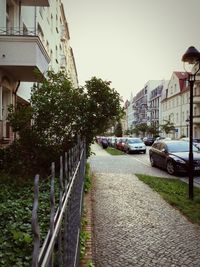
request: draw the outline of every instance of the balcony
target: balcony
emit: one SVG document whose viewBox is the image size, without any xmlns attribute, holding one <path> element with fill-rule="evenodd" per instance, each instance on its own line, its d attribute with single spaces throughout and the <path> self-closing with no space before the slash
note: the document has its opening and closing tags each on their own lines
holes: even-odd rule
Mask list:
<svg viewBox="0 0 200 267">
<path fill-rule="evenodd" d="M 193 98 L 193 103 L 196 104 L 200 103 L 200 95 L 194 95 Z"/>
<path fill-rule="evenodd" d="M 196 124 L 200 124 L 200 115 L 194 115 L 193 118 L 193 123 Z"/>
<path fill-rule="evenodd" d="M 12 29 L 7 30 L 0 29 L 0 48 L 1 46 L 0 55 L 0 69 L 8 74 L 13 76 L 14 79 L 22 81 L 31 82 L 35 82 L 42 78 L 45 74 L 48 69 L 48 65 L 50 61 L 49 57 L 46 50 L 43 45 L 40 38 L 31 30 L 27 30 L 24 32 L 20 29 Z M 37 69 L 37 75 L 35 74 Z"/>
<path fill-rule="evenodd" d="M 21 5 L 24 6 L 49 6 L 49 0 L 21 0 Z"/>
</svg>

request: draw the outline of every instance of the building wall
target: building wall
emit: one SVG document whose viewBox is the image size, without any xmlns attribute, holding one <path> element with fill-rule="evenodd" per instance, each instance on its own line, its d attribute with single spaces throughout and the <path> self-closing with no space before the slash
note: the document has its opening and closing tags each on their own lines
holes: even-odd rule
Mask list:
<svg viewBox="0 0 200 267">
<path fill-rule="evenodd" d="M 78 78 L 75 61 L 72 48 L 70 46 L 70 39 L 68 26 L 61 0 L 49 1 L 50 5 L 49 7 L 45 6 L 20 6 L 20 1 L 10 0 L 0 0 L 0 33 L 4 35 L 4 36 L 13 34 L 14 35 L 25 36 L 24 41 L 12 51 L 7 49 L 8 54 L 6 56 L 14 52 L 12 63 L 9 67 L 11 67 L 14 61 L 15 55 L 22 53 L 15 65 L 20 65 L 20 58 L 28 68 L 30 64 L 29 60 L 34 61 L 34 59 L 29 56 L 33 54 L 30 49 L 30 45 L 27 45 L 26 41 L 36 35 L 39 37 L 42 46 L 42 50 L 50 59 L 49 69 L 57 72 L 61 70 L 70 78 L 74 87 L 78 89 Z M 17 75 L 13 76 L 0 65 L 0 115 L 2 120 L 6 123 L 5 116 L 8 103 L 9 104 L 14 104 L 13 95 L 17 89 L 17 94 L 23 99 L 28 101 L 30 98 L 31 89 L 33 85 L 33 81 L 25 82 L 21 80 Z M 5 38 L 0 40 L 0 47 L 6 46 Z M 37 60 L 42 60 L 37 51 Z M 5 83 L 6 78 L 8 82 L 5 86 Z M 66 37 L 62 39 L 62 35 Z M 6 57 L 8 65 L 8 57 Z M 43 62 L 35 62 L 38 64 Z M 0 131 L 5 132 L 4 130 Z"/>
<path fill-rule="evenodd" d="M 189 116 L 189 104 L 188 89 L 184 85 L 182 86 L 180 82 L 181 78 L 177 76 L 176 72 L 175 71 L 172 75 L 167 87 L 164 89 L 161 104 L 162 116 L 160 124 L 162 125 L 167 123 L 166 122 L 168 121 L 174 124 L 175 128 L 175 131 L 168 134 L 169 137 L 177 139 L 184 135 L 187 136 L 187 123 L 186 121 Z M 164 133 L 162 133 L 162 135 L 167 135 Z"/>
</svg>

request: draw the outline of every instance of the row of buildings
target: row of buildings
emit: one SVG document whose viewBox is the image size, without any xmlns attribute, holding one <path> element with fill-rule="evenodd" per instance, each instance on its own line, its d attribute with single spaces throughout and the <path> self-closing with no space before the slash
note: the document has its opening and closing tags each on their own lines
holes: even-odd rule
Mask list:
<svg viewBox="0 0 200 267">
<path fill-rule="evenodd" d="M 126 119 L 125 120 L 125 130 L 133 130 L 137 125 L 144 124 L 155 127 L 161 131 L 161 126 L 168 122 L 175 126 L 175 130 L 170 132 L 167 136 L 177 139 L 183 136 L 189 136 L 189 108 L 190 102 L 189 100 L 190 96 L 188 80 L 188 73 L 176 71 L 172 73 L 170 80 L 155 80 L 149 81 L 145 84 L 143 89 L 138 92 L 135 96 L 131 96 L 131 98 L 125 102 Z M 193 134 L 194 138 L 200 138 L 200 82 L 199 75 L 197 75 L 197 80 L 194 85 L 193 110 Z M 166 133 L 160 131 L 160 135 L 166 136 Z"/>
<path fill-rule="evenodd" d="M 61 0 L 1 0 L 0 3 L 0 146 L 12 142 L 14 135 L 10 126 L 7 120 L 8 106 L 12 103 L 15 107 L 19 104 L 28 104 L 33 83 L 37 83 L 39 76 L 35 74 L 35 69 L 43 78 L 49 69 L 56 72 L 60 71 L 64 71 L 76 89 L 78 86 L 78 77 L 74 58 L 73 51 L 70 45 L 70 36 L 63 4 Z"/>
</svg>

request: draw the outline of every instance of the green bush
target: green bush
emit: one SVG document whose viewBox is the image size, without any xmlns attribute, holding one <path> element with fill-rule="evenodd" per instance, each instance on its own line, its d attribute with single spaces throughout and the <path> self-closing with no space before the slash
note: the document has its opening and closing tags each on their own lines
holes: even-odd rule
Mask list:
<svg viewBox="0 0 200 267">
<path fill-rule="evenodd" d="M 33 201 L 33 179 L 28 178 L 24 179 L 19 178 L 16 180 L 6 175 L 1 173 L 0 178 L 0 189 L 1 187 L 0 196 L 0 236 L 0 266 L 8 267 L 12 266 L 21 267 L 21 266 L 28 267 L 31 265 L 31 260 L 33 248 L 32 232 L 31 227 L 31 221 Z M 48 230 L 50 218 L 50 205 L 49 201 L 50 183 L 49 178 L 44 180 L 40 181 L 39 190 L 39 209 L 38 213 L 41 237 L 41 243 L 43 242 Z M 58 203 L 58 184 L 56 181 L 56 203 Z"/>
</svg>

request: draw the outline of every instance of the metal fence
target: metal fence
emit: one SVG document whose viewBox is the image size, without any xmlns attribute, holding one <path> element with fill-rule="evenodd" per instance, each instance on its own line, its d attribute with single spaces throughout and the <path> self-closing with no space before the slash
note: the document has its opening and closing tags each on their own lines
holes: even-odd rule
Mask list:
<svg viewBox="0 0 200 267">
<path fill-rule="evenodd" d="M 51 170 L 50 208 L 51 206 L 50 219 L 50 224 L 49 231 L 41 248 L 40 245 L 40 233 L 38 220 L 39 192 L 39 175 L 35 175 L 34 196 L 34 202 L 32 214 L 32 229 L 34 237 L 34 245 L 32 261 L 32 267 L 50 267 L 54 266 L 59 267 L 65 266 L 66 267 L 79 266 L 79 260 L 80 256 L 79 251 L 79 239 L 81 223 L 82 202 L 86 159 L 86 153 L 85 142 L 79 141 L 64 157 L 60 157 L 59 191 L 59 204 L 56 211 L 55 198 L 55 163 L 52 163 Z"/>
</svg>

